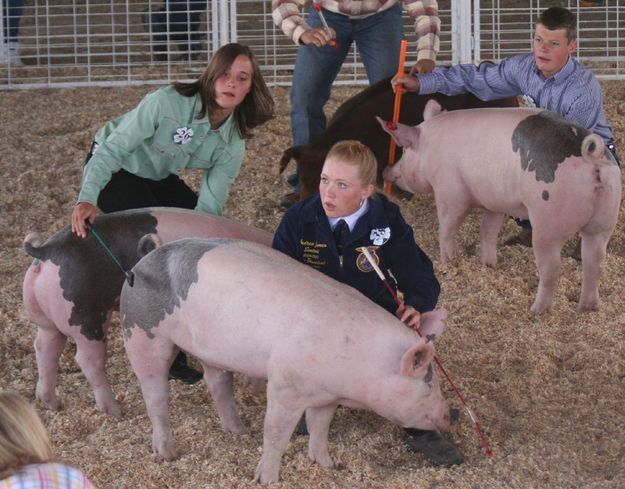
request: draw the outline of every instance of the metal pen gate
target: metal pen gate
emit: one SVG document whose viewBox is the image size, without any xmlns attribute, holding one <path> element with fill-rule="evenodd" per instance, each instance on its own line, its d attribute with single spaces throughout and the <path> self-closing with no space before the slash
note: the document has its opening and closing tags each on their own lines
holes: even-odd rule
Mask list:
<svg viewBox="0 0 625 489">
<path fill-rule="evenodd" d="M 3 0 L 2 23 L 4 27 L 18 20 L 19 65 L 11 61 L 8 50 L 14 38 L 0 35 L 0 89 L 23 89 L 27 88 L 167 84 L 175 80 L 195 78 L 202 71 L 211 55 L 222 44 L 235 41 L 250 45 L 257 56 L 269 85 L 290 85 L 296 47 L 272 22 L 270 1 L 234 0 L 213 0 L 202 2 L 183 0 L 85 0 L 79 1 Z M 561 2 L 532 0 L 439 0 L 442 34 L 438 63 L 444 65 L 461 62 L 497 61 L 501 58 L 531 50 L 534 23 L 539 12 L 553 5 L 565 5 L 578 15 L 579 29 L 577 57 L 603 79 L 625 79 L 625 0 L 594 0 Z M 191 53 L 180 50 L 181 41 L 161 37 L 159 42 L 154 19 L 172 12 L 174 3 L 180 8 L 181 1 L 189 22 L 177 28 L 178 38 L 197 44 L 198 49 Z M 352 48 L 337 80 L 338 84 L 367 84 L 366 77 L 355 48 Z M 407 65 L 414 63 L 416 40 L 410 22 L 406 16 L 404 29 L 408 44 Z M 12 3 L 25 3 L 19 20 L 7 6 Z M 200 19 L 193 27 L 189 19 L 194 15 Z"/>
</svg>

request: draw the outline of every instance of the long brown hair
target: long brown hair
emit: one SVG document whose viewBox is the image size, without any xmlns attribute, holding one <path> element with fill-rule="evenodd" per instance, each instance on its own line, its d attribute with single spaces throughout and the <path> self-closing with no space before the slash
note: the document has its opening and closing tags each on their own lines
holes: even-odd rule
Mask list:
<svg viewBox="0 0 625 489">
<path fill-rule="evenodd" d="M 199 93 L 202 103 L 202 107 L 196 118 L 204 118 L 208 112 L 219 108 L 215 99 L 215 82 L 232 64 L 238 55 L 243 55 L 249 58 L 253 68 L 251 89 L 242 102 L 236 107 L 234 114 L 241 137 L 246 138 L 251 137 L 251 129 L 262 124 L 272 118 L 274 114 L 274 104 L 272 96 L 265 83 L 254 55 L 247 46 L 235 43 L 231 43 L 223 46 L 214 53 L 205 71 L 196 81 L 189 83 L 177 82 L 173 85 L 180 94 L 189 97 L 194 96 Z"/>
</svg>

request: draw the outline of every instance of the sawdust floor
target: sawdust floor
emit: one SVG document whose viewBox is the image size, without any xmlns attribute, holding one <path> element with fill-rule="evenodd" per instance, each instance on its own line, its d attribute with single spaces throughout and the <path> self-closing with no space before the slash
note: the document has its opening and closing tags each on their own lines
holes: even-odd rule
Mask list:
<svg viewBox="0 0 625 489">
<path fill-rule="evenodd" d="M 457 266 L 439 264 L 435 210 L 431 195 L 398 201 L 421 246 L 432 257 L 443 289 L 439 304 L 449 310 L 448 327 L 438 346 L 438 355 L 478 414 L 495 456 L 487 459 L 466 415 L 450 436 L 467 458 L 463 465 L 450 469 L 430 467 L 420 456 L 407 452 L 400 441 L 401 429 L 372 413 L 340 408 L 330 428 L 330 450 L 339 468 L 333 471 L 309 463 L 305 438 L 293 437 L 284 456 L 279 487 L 332 488 L 336 487 L 509 488 L 615 488 L 625 486 L 625 311 L 625 236 L 623 212 L 604 263 L 601 284 L 602 307 L 598 312 L 579 314 L 575 310 L 581 282 L 580 263 L 565 257 L 553 313 L 537 317 L 528 312 L 536 290 L 537 274 L 531 249 L 500 246 L 497 270 L 481 268 L 477 255 L 479 212 L 470 216 L 459 234 L 461 256 Z M 30 260 L 20 246 L 28 230 L 48 236 L 67 224 L 78 189 L 84 156 L 92 137 L 102 124 L 135 106 L 146 91 L 145 87 L 2 92 L 0 96 L 0 161 L 1 181 L 0 206 L 0 385 L 32 399 L 37 375 L 33 346 L 35 329 L 22 312 L 21 281 Z M 108 372 L 115 393 L 123 408 L 123 419 L 116 420 L 95 411 L 92 393 L 73 359 L 74 345 L 68 345 L 60 364 L 58 393 L 64 404 L 62 412 L 39 411 L 52 438 L 55 454 L 61 459 L 82 468 L 100 488 L 144 488 L 253 487 L 252 476 L 261 452 L 265 397 L 246 394 L 238 379 L 237 402 L 251 433 L 238 436 L 222 432 L 204 385 L 171 384 L 171 417 L 181 459 L 163 464 L 150 452 L 151 428 L 136 380 L 125 357 L 117 319 L 110 336 Z M 276 204 L 289 187 L 277 170 L 280 153 L 290 145 L 288 89 L 276 88 L 277 118 L 259 130 L 249 145 L 245 165 L 232 190 L 226 210 L 226 216 L 273 232 L 283 214 Z M 625 82 L 604 81 L 607 116 L 615 126 L 620 153 L 625 153 Z M 359 89 L 343 87 L 334 89 L 329 113 Z M 515 224 L 506 222 L 499 242 L 516 232 Z M 450 390 L 445 386 L 447 397 L 457 404 Z"/>
</svg>

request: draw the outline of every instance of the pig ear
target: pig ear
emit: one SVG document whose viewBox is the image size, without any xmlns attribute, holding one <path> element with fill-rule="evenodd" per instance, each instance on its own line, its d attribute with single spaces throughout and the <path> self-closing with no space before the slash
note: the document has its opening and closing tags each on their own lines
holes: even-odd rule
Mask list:
<svg viewBox="0 0 625 489">
<path fill-rule="evenodd" d="M 447 316 L 447 312 L 443 307 L 442 308 L 427 312 L 421 314 L 419 332 L 422 337 L 425 338 L 428 343 L 438 339 L 445 329 L 446 327 L 444 321 Z"/>
<path fill-rule="evenodd" d="M 419 130 L 418 126 L 410 126 L 399 123 L 395 123 L 391 121 L 385 121 L 376 116 L 376 119 L 379 123 L 384 131 L 391 135 L 391 136 L 399 146 L 406 148 L 410 148 L 414 146 L 418 139 L 419 134 Z"/>
<path fill-rule="evenodd" d="M 442 112 L 442 107 L 435 99 L 431 99 L 426 103 L 423 114 L 424 121 L 426 121 Z"/>
<path fill-rule="evenodd" d="M 403 355 L 400 364 L 400 373 L 405 376 L 409 376 L 420 379 L 430 375 L 430 369 L 434 356 L 435 351 L 432 342 L 427 342 L 424 338 L 420 338 L 418 342 Z"/>
<path fill-rule="evenodd" d="M 158 235 L 153 233 L 150 233 L 143 236 L 139 241 L 137 245 L 137 253 L 140 258 L 144 256 L 158 247 L 162 244 L 162 241 Z"/>
</svg>

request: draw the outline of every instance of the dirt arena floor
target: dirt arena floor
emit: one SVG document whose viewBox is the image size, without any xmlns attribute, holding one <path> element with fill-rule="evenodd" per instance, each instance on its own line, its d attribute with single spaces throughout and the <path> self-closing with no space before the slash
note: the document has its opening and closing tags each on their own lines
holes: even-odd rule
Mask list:
<svg viewBox="0 0 625 489">
<path fill-rule="evenodd" d="M 458 236 L 461 253 L 458 265 L 442 265 L 438 259 L 437 224 L 432 196 L 426 195 L 397 201 L 423 249 L 432 257 L 443 288 L 439 305 L 448 309 L 447 331 L 438 344 L 438 357 L 477 412 L 495 455 L 488 460 L 466 414 L 449 436 L 465 455 L 465 464 L 452 468 L 432 468 L 421 456 L 408 452 L 401 443 L 401 429 L 371 412 L 339 409 L 330 429 L 330 452 L 338 466 L 334 471 L 309 463 L 306 437 L 293 437 L 283 458 L 279 488 L 625 488 L 625 254 L 624 208 L 604 263 L 600 290 L 602 303 L 600 311 L 582 314 L 575 311 L 581 283 L 580 263 L 565 256 L 553 313 L 537 316 L 528 313 L 536 291 L 537 275 L 531 248 L 500 246 L 497 269 L 481 268 L 477 254 L 479 212 L 472 214 Z M 38 409 L 49 431 L 57 457 L 84 470 L 99 488 L 254 488 L 253 473 L 261 453 L 265 396 L 247 394 L 237 378 L 237 403 L 251 434 L 239 436 L 222 432 L 204 385 L 171 384 L 171 415 L 180 459 L 163 464 L 150 452 L 151 428 L 137 382 L 124 353 L 117 317 L 110 336 L 108 374 L 124 413 L 121 421 L 95 411 L 92 392 L 74 360 L 75 346 L 69 344 L 61 359 L 57 392 L 65 407 L 57 413 Z M 14 390 L 32 400 L 37 376 L 33 344 L 36 331 L 22 311 L 21 281 L 31 260 L 21 248 L 26 232 L 36 231 L 47 237 L 67 224 L 78 191 L 84 157 L 93 135 L 106 121 L 134 107 L 149 88 L 134 88 L 19 91 L 0 93 L 0 281 L 0 388 Z M 277 118 L 259 130 L 249 144 L 244 168 L 231 191 L 225 216 L 274 232 L 283 214 L 276 204 L 288 188 L 278 169 L 278 158 L 290 144 L 288 89 L 276 88 Z M 604 81 L 607 116 L 615 127 L 620 154 L 625 155 L 625 82 Z M 334 90 L 328 113 L 359 89 L 343 87 Z M 514 223 L 507 221 L 499 237 L 500 243 L 517 231 Z M 446 383 L 442 381 L 447 398 L 460 407 Z M 195 185 L 196 175 L 187 176 Z"/>
</svg>

